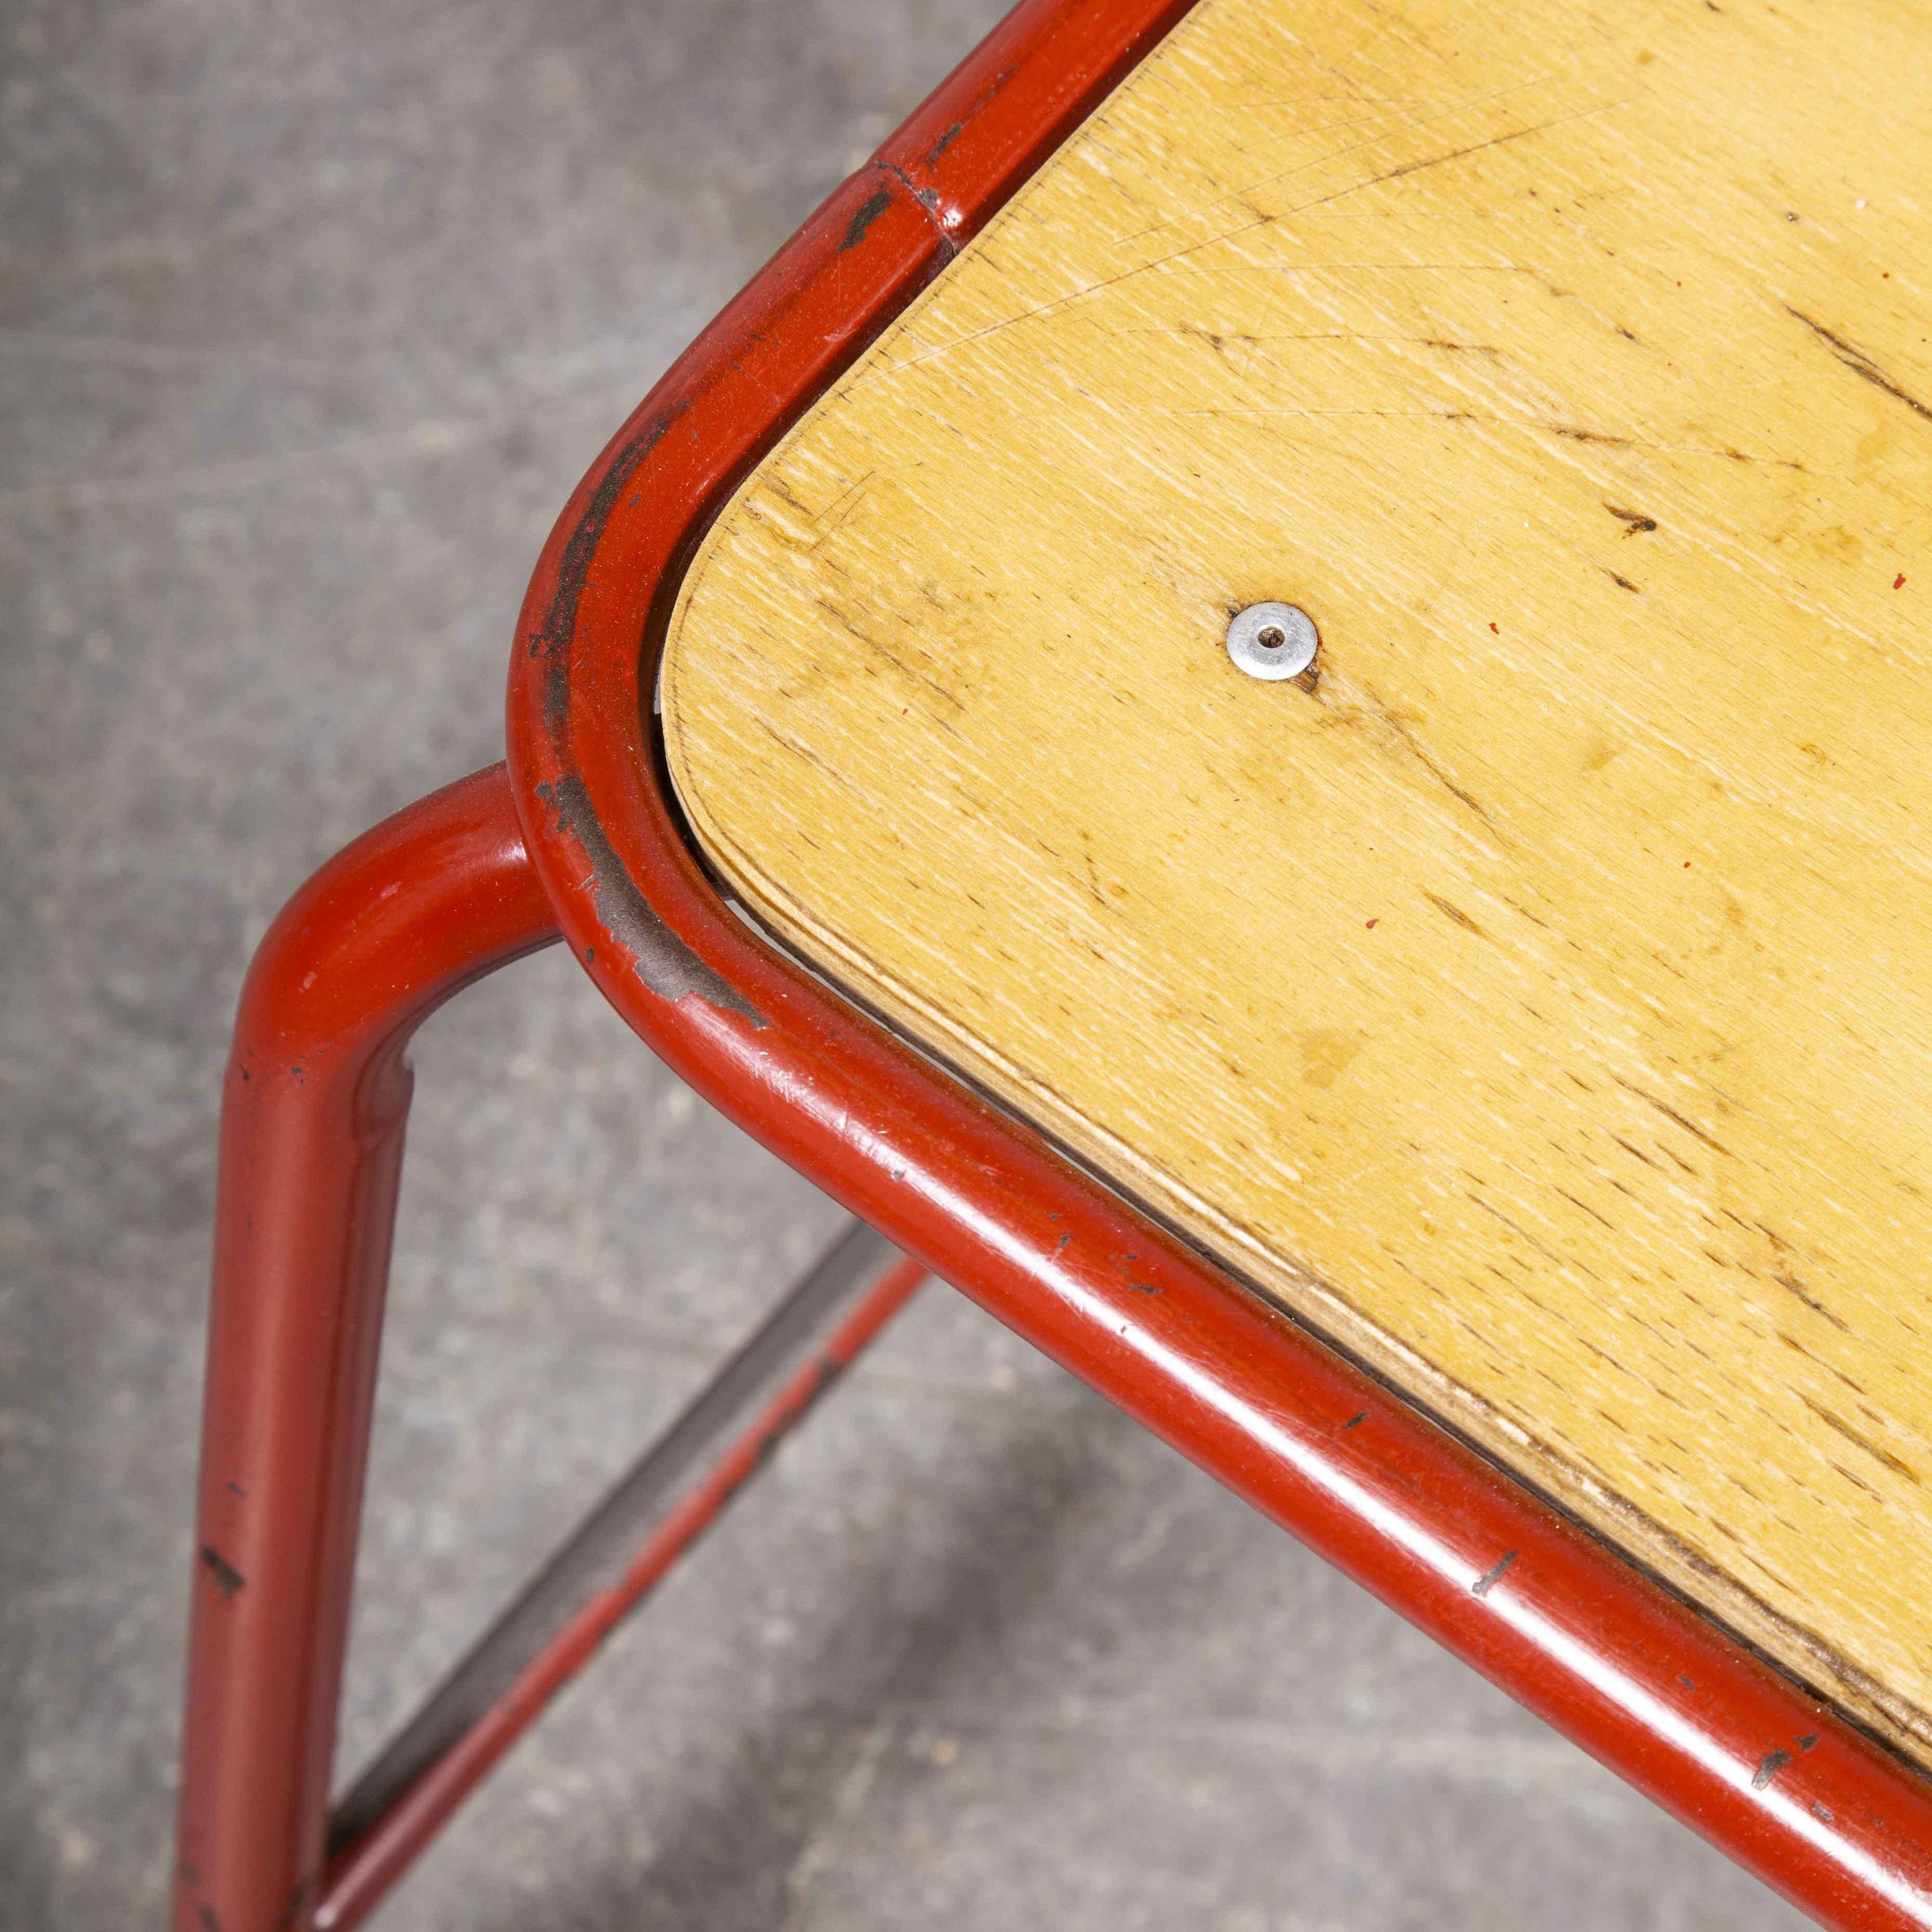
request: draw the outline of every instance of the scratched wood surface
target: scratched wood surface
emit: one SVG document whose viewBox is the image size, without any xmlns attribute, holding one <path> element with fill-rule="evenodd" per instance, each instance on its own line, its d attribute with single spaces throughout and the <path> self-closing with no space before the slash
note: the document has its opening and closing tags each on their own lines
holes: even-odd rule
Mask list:
<svg viewBox="0 0 1932 1932">
<path fill-rule="evenodd" d="M 675 611 L 662 694 L 674 778 L 699 838 L 743 897 L 828 970 L 1850 1708 L 1932 1760 L 1932 853 L 1922 802 L 1932 771 L 1932 14 L 1896 0 L 1208 0 L 751 478 L 707 538 Z M 1245 678 L 1222 648 L 1231 610 L 1272 598 L 1302 604 L 1321 627 L 1318 676 L 1292 685 Z"/>
</svg>

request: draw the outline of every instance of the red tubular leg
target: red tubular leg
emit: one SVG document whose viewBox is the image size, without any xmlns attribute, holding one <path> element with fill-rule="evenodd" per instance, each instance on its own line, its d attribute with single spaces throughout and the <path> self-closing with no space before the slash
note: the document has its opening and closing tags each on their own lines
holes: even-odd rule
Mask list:
<svg viewBox="0 0 1932 1932">
<path fill-rule="evenodd" d="M 344 850 L 296 894 L 258 948 L 242 994 L 224 1097 L 178 1828 L 176 1932 L 304 1932 L 313 1920 L 392 1226 L 412 1081 L 404 1049 L 419 1022 L 465 984 L 557 937 L 551 909 L 527 857 L 502 765 L 448 786 L 384 822 Z"/>
</svg>

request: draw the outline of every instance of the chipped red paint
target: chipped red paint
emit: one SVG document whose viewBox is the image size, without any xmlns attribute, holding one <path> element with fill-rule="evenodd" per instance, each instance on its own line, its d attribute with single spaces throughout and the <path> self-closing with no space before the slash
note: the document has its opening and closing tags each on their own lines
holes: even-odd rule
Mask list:
<svg viewBox="0 0 1932 1932">
<path fill-rule="evenodd" d="M 1913 1771 L 1532 1493 L 824 988 L 730 915 L 683 841 L 662 778 L 648 700 L 670 602 L 696 542 L 732 487 L 1185 10 L 1176 0 L 1028 0 L 818 213 L 668 373 L 586 477 L 538 564 L 512 662 L 510 764 L 461 782 L 376 829 L 305 886 L 262 945 L 244 995 L 224 1118 L 182 1800 L 177 1932 L 310 1932 L 320 1900 L 340 1925 L 364 1910 L 540 1700 L 489 1714 L 448 1784 L 316 1884 L 385 1268 L 408 1091 L 402 1044 L 423 1014 L 472 977 L 562 931 L 614 1005 L 668 1063 L 734 1119 L 874 1226 L 1828 1925 L 1932 1927 L 1932 1789 Z M 586 1624 L 542 1666 L 573 1667 L 590 1646 Z"/>
</svg>

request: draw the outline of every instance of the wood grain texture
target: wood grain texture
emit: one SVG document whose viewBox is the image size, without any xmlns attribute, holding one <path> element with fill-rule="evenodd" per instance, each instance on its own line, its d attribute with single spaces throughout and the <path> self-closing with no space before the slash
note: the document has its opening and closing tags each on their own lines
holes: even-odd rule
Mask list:
<svg viewBox="0 0 1932 1932">
<path fill-rule="evenodd" d="M 1932 14 L 1867 0 L 1619 0 L 1616 5 L 1208 0 L 759 469 L 710 533 L 674 612 L 662 692 L 672 772 L 698 837 L 740 893 L 814 960 L 1854 1712 L 1932 1761 L 1932 850 L 1920 802 L 1931 769 Z M 1244 678 L 1222 649 L 1231 610 L 1276 597 L 1304 604 L 1322 632 L 1317 676 L 1297 686 Z"/>
</svg>

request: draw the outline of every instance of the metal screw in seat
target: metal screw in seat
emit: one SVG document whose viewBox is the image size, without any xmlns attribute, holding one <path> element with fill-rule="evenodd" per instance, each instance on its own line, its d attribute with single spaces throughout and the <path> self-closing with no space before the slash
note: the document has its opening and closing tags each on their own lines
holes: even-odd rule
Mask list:
<svg viewBox="0 0 1932 1932">
<path fill-rule="evenodd" d="M 1227 650 L 1232 661 L 1242 671 L 1259 680 L 1275 680 L 1293 678 L 1308 669 L 1316 658 L 1319 641 L 1316 625 L 1304 610 L 1290 604 L 1270 602 L 1254 604 L 1239 611 L 1230 621 L 1226 635 Z"/>
</svg>

